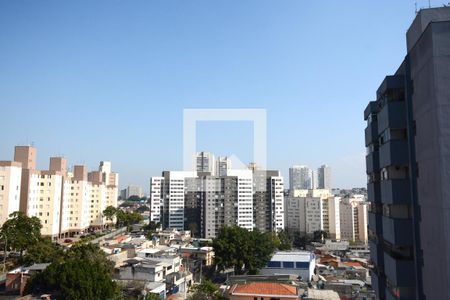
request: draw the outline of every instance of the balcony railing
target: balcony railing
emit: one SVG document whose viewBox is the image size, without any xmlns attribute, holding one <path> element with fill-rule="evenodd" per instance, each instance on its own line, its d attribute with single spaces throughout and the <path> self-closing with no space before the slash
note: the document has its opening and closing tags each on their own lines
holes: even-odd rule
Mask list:
<svg viewBox="0 0 450 300">
<path fill-rule="evenodd" d="M 411 203 L 410 183 L 409 179 L 390 179 L 381 181 L 380 185 L 381 189 L 381 196 L 383 203 L 392 204 L 404 204 Z"/>
<path fill-rule="evenodd" d="M 406 140 L 391 140 L 380 146 L 380 169 L 387 166 L 406 165 L 409 163 L 409 158 L 408 145 Z"/>
</svg>

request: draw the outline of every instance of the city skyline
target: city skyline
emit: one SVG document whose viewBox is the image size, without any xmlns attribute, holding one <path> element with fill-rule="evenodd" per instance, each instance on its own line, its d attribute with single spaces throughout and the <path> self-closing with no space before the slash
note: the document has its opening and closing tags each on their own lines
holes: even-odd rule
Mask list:
<svg viewBox="0 0 450 300">
<path fill-rule="evenodd" d="M 392 70 L 403 57 L 405 45 L 398 37 L 404 33 L 414 17 L 414 3 L 385 1 L 364 4 L 353 1 L 338 3 L 310 3 L 288 2 L 281 6 L 262 1 L 234 4 L 186 3 L 136 2 L 132 7 L 116 3 L 105 8 L 103 1 L 92 3 L 87 11 L 82 4 L 55 3 L 54 10 L 45 5 L 14 1 L 0 4 L 0 33 L 3 37 L 0 76 L 0 96 L 5 114 L 2 119 L 11 126 L 3 132 L 0 153 L 1 159 L 12 159 L 10 149 L 16 145 L 35 143 L 42 158 L 61 154 L 75 164 L 84 164 L 93 169 L 98 157 L 114 161 L 117 170 L 122 174 L 121 188 L 133 183 L 147 189 L 150 176 L 160 175 L 163 170 L 182 170 L 182 113 L 184 108 L 267 108 L 268 124 L 268 169 L 279 169 L 286 179 L 289 167 L 296 164 L 318 166 L 325 163 L 333 167 L 333 186 L 347 188 L 365 185 L 363 138 L 360 133 L 365 127 L 360 114 L 367 100 L 376 98 L 373 91 L 387 70 Z M 223 124 L 219 123 L 198 128 L 200 149 L 222 155 L 235 153 L 246 162 L 251 162 L 249 143 L 245 142 L 252 130 L 250 124 Z M 227 148 L 225 140 L 245 141 Z M 358 77 L 358 84 L 353 84 L 353 77 L 365 73 L 366 77 Z M 38 157 L 38 167 L 43 168 L 47 163 Z M 380 18 L 386 21 L 386 26 L 378 26 Z M 427 1 L 418 1 L 419 7 L 428 5 Z M 353 57 L 359 57 L 360 63 L 354 64 Z M 385 43 L 378 44 L 382 36 Z M 339 135 L 329 134 L 339 130 Z"/>
</svg>

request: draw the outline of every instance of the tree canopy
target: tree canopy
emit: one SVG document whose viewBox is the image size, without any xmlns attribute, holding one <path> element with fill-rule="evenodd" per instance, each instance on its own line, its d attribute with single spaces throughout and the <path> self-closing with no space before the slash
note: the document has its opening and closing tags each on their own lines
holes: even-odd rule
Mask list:
<svg viewBox="0 0 450 300">
<path fill-rule="evenodd" d="M 275 243 L 270 233 L 262 233 L 258 230 L 249 231 L 243 228 L 236 226 L 231 227 L 222 227 L 219 232 L 218 236 L 213 241 L 213 246 L 215 254 L 215 260 L 218 270 L 224 270 L 227 268 L 234 268 L 235 274 L 242 274 L 246 272 L 250 274 L 256 274 L 259 269 L 265 266 L 270 259 L 275 249 Z"/>
<path fill-rule="evenodd" d="M 35 263 L 49 263 L 55 261 L 63 256 L 63 251 L 62 247 L 52 242 L 51 238 L 47 237 L 41 237 L 38 242 L 28 247 L 26 252 L 24 256 L 24 263 L 27 265 L 31 265 Z"/>
<path fill-rule="evenodd" d="M 20 256 L 22 259 L 23 251 L 29 247 L 35 244 L 40 240 L 40 236 L 41 224 L 39 218 L 35 217 L 29 217 L 22 212 L 17 211 L 9 215 L 10 219 L 7 220 L 2 226 L 0 231 L 0 235 L 2 242 L 6 244 L 10 250 L 17 250 L 20 252 Z"/>
<path fill-rule="evenodd" d="M 117 299 L 119 295 L 119 290 L 116 284 L 111 277 L 113 269 L 112 263 L 106 259 L 106 256 L 98 246 L 90 244 L 77 244 L 67 251 L 62 258 L 56 260 L 42 272 L 36 274 L 31 277 L 26 286 L 26 292 L 35 294 L 48 293 L 52 293 L 56 294 L 58 299 L 76 300 L 81 299 L 91 300 L 110 299 Z"/>
</svg>

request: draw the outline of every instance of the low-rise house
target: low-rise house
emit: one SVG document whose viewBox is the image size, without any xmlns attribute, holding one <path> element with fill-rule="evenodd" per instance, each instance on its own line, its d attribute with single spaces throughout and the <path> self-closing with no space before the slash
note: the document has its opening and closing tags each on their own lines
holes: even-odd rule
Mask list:
<svg viewBox="0 0 450 300">
<path fill-rule="evenodd" d="M 264 275 L 296 275 L 300 279 L 306 281 L 310 281 L 314 273 L 315 265 L 315 256 L 313 253 L 305 251 L 280 251 L 275 253 L 265 268 L 260 271 Z"/>
<path fill-rule="evenodd" d="M 47 268 L 51 263 L 40 263 L 38 264 L 34 264 L 28 267 L 20 267 L 10 271 L 6 274 L 5 291 L 9 293 L 17 292 L 18 294 L 22 295 L 25 287 L 28 280 L 33 274 L 41 272 Z"/>
<path fill-rule="evenodd" d="M 194 247 L 191 246 L 187 247 L 182 247 L 179 249 L 179 253 L 181 254 L 183 258 L 187 258 L 195 260 L 199 260 L 202 261 L 202 265 L 205 266 L 210 266 L 213 264 L 214 258 L 214 252 L 212 247 Z"/>
<path fill-rule="evenodd" d="M 239 284 L 234 284 L 230 289 L 228 293 L 230 300 L 243 300 L 266 299 L 289 300 L 300 300 L 297 287 L 292 285 L 280 283 L 266 282 L 253 282 L 249 283 Z"/>
</svg>

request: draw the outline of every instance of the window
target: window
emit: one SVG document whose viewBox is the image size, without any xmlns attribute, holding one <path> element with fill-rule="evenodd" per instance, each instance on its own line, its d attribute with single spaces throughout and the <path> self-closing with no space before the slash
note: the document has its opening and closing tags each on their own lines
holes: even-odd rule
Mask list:
<svg viewBox="0 0 450 300">
<path fill-rule="evenodd" d="M 281 262 L 277 261 L 270 261 L 267 266 L 270 268 L 281 268 Z"/>
<path fill-rule="evenodd" d="M 308 269 L 309 267 L 309 262 L 296 262 L 296 268 L 299 269 Z"/>
<path fill-rule="evenodd" d="M 283 262 L 283 267 L 286 268 L 294 268 L 294 262 Z"/>
</svg>

